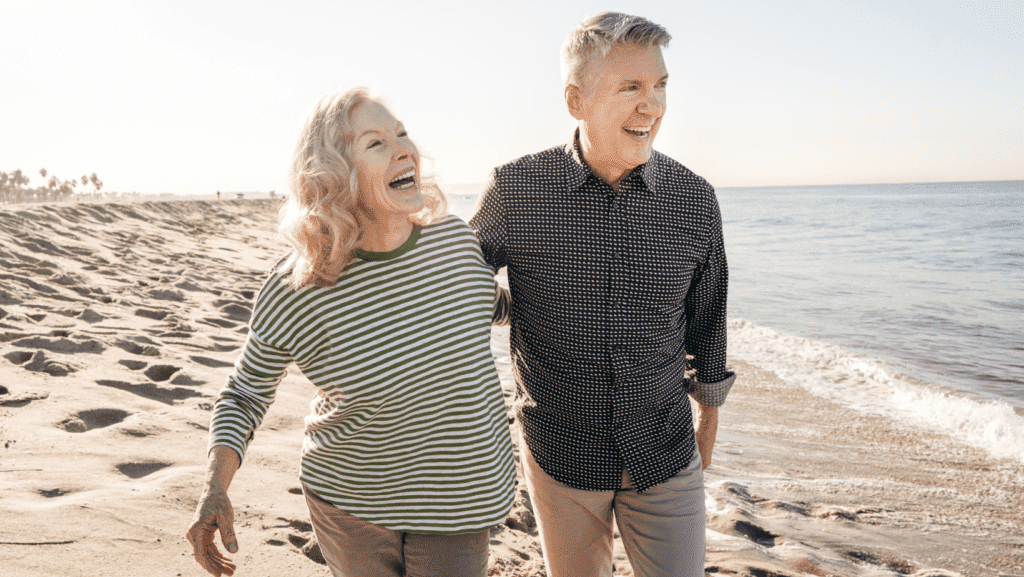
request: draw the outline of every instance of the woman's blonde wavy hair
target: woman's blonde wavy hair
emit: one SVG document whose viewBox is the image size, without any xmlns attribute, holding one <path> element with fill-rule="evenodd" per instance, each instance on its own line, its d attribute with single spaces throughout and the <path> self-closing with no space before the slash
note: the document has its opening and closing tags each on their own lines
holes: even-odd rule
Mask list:
<svg viewBox="0 0 1024 577">
<path fill-rule="evenodd" d="M 354 136 L 350 121 L 353 110 L 364 102 L 374 101 L 388 108 L 382 99 L 372 96 L 366 88 L 356 87 L 347 91 L 327 95 L 316 102 L 303 127 L 293 157 L 290 173 L 289 192 L 280 212 L 279 234 L 295 248 L 277 269 L 284 275 L 288 284 L 296 290 L 312 285 L 323 287 L 334 285 L 353 258 L 353 254 L 363 235 L 363 226 L 368 222 L 369 214 L 360 198 L 356 166 L 351 159 Z M 431 176 L 424 176 L 421 171 L 420 185 L 425 204 L 422 210 L 410 216 L 412 224 L 425 225 L 447 214 L 447 201 Z M 377 198 L 378 203 L 388 206 L 392 204 L 388 198 Z"/>
</svg>

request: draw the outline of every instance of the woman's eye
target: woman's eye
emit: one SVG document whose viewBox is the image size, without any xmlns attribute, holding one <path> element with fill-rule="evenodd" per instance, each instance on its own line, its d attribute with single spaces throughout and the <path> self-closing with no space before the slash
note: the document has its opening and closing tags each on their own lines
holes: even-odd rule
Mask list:
<svg viewBox="0 0 1024 577">
<path fill-rule="evenodd" d="M 373 140 L 368 143 L 366 148 L 369 149 L 379 146 L 382 142 L 378 140 Z"/>
<path fill-rule="evenodd" d="M 408 132 L 404 130 L 403 130 L 399 132 L 398 131 L 398 136 L 403 138 L 408 136 Z"/>
</svg>

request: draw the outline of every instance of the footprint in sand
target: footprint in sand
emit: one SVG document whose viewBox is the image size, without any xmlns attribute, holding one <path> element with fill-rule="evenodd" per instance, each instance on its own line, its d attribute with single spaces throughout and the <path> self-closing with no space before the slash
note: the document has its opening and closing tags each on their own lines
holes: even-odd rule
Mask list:
<svg viewBox="0 0 1024 577">
<path fill-rule="evenodd" d="M 123 359 L 118 361 L 118 363 L 134 371 L 140 370 L 145 368 L 149 365 L 145 361 L 128 359 Z"/>
<path fill-rule="evenodd" d="M 190 356 L 190 360 L 198 364 L 211 368 L 226 368 L 233 367 L 235 363 L 201 356 Z"/>
<path fill-rule="evenodd" d="M 62 377 L 77 371 L 80 367 L 72 363 L 58 360 L 50 359 L 43 350 L 33 352 L 29 351 L 12 351 L 4 355 L 6 359 L 17 365 L 21 365 L 25 369 L 34 372 L 41 372 L 58 377 Z"/>
<path fill-rule="evenodd" d="M 77 317 L 81 320 L 87 323 L 93 324 L 101 321 L 105 319 L 106 317 L 89 308 L 87 308 Z"/>
<path fill-rule="evenodd" d="M 100 354 L 108 348 L 98 340 L 87 338 L 78 338 L 73 340 L 65 337 L 69 334 L 65 331 L 53 331 L 57 338 L 38 336 L 23 338 L 13 341 L 10 345 L 23 348 L 41 349 L 53 352 L 68 354 L 88 353 L 93 354 Z"/>
<path fill-rule="evenodd" d="M 231 300 L 222 299 L 217 300 L 212 303 L 215 307 L 219 308 L 223 316 L 229 319 L 246 323 L 250 320 L 251 314 L 251 306 L 245 303 Z"/>
<path fill-rule="evenodd" d="M 38 490 L 39 494 L 46 498 L 53 498 L 60 497 L 64 495 L 69 494 L 71 491 L 63 489 L 57 488 L 56 489 L 44 490 Z"/>
<path fill-rule="evenodd" d="M 104 408 L 82 411 L 69 417 L 57 424 L 58 427 L 70 433 L 83 433 L 90 430 L 108 427 L 124 421 L 131 413 L 120 409 Z"/>
<path fill-rule="evenodd" d="M 19 408 L 24 406 L 35 400 L 39 400 L 47 398 L 49 394 L 48 392 L 26 392 L 18 394 L 12 394 L 8 388 L 4 386 L 0 386 L 0 407 L 4 407 Z"/>
<path fill-rule="evenodd" d="M 175 287 L 182 290 L 193 292 L 205 292 L 206 290 L 201 286 L 191 281 L 186 279 L 174 284 Z"/>
<path fill-rule="evenodd" d="M 4 358 L 17 365 L 21 365 L 27 362 L 32 358 L 34 353 L 30 351 L 12 351 L 5 354 Z"/>
<path fill-rule="evenodd" d="M 749 521 L 741 513 L 731 513 L 710 518 L 707 523 L 707 527 L 724 534 L 745 538 L 759 545 L 766 547 L 774 547 L 778 536 L 764 528 Z"/>
<path fill-rule="evenodd" d="M 95 381 L 97 385 L 119 389 L 149 399 L 170 405 L 177 401 L 199 396 L 203 396 L 203 393 L 192 389 L 180 387 L 166 387 L 153 383 L 132 383 L 123 381 L 103 379 Z"/>
<path fill-rule="evenodd" d="M 278 518 L 279 521 L 283 521 L 287 524 L 274 526 L 266 528 L 288 528 L 298 532 L 290 532 L 284 536 L 287 542 L 300 550 L 306 557 L 315 562 L 322 565 L 326 565 L 326 562 L 321 552 L 313 531 L 312 525 L 308 522 L 297 520 L 290 520 L 283 518 Z M 273 537 L 267 539 L 265 542 L 270 545 L 277 546 L 282 546 L 286 545 L 286 541 L 279 539 L 278 534 Z"/>
<path fill-rule="evenodd" d="M 122 463 L 114 466 L 118 471 L 129 478 L 136 479 L 142 478 L 170 466 L 170 463 L 156 462 L 131 462 L 127 463 Z"/>
<path fill-rule="evenodd" d="M 186 372 L 179 372 L 170 381 L 171 384 L 186 386 L 199 386 L 204 385 L 208 382 L 204 379 L 202 379 L 194 376 Z"/>
<path fill-rule="evenodd" d="M 143 372 L 150 379 L 157 382 L 163 382 L 168 380 L 178 371 L 182 368 L 171 365 L 152 365 Z"/>
<path fill-rule="evenodd" d="M 163 338 L 176 339 L 186 339 L 191 338 L 195 335 L 191 332 L 180 330 L 170 331 L 157 333 L 156 336 Z"/>
<path fill-rule="evenodd" d="M 234 321 L 229 320 L 215 317 L 207 317 L 197 320 L 200 322 L 210 325 L 228 329 L 237 327 L 238 323 Z"/>
<path fill-rule="evenodd" d="M 184 301 L 184 294 L 178 290 L 168 289 L 153 289 L 147 292 L 148 296 L 154 299 L 178 302 Z"/>
<path fill-rule="evenodd" d="M 167 317 L 170 311 L 160 310 L 156 310 L 140 308 L 135 310 L 134 313 L 137 316 L 159 321 Z"/>
<path fill-rule="evenodd" d="M 129 353 L 142 356 L 156 357 L 160 356 L 160 351 L 156 346 L 139 344 L 139 343 L 127 340 L 122 340 L 115 343 L 115 346 Z M 144 339 L 144 337 L 133 337 L 137 339 Z"/>
</svg>

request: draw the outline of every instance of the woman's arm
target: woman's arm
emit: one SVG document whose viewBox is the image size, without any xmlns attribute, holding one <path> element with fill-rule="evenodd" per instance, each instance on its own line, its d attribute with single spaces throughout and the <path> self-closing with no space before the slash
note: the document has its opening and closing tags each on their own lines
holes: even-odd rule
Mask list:
<svg viewBox="0 0 1024 577">
<path fill-rule="evenodd" d="M 492 324 L 500 326 L 506 326 L 510 323 L 511 297 L 509 289 L 500 286 L 496 280 L 496 290 L 494 306 L 492 314 Z"/>
<path fill-rule="evenodd" d="M 227 494 L 228 487 L 240 465 L 240 458 L 237 452 L 231 447 L 220 445 L 212 448 L 209 453 L 205 486 L 186 537 L 193 548 L 195 559 L 206 571 L 218 577 L 222 575 L 232 576 L 237 566 L 218 549 L 214 542 L 214 535 L 218 530 L 226 550 L 231 553 L 239 551 L 233 527 L 233 509 Z"/>
<path fill-rule="evenodd" d="M 219 530 L 226 552 L 235 553 L 239 549 L 233 528 L 233 508 L 226 493 L 236 472 L 239 468 L 248 445 L 274 399 L 277 387 L 293 359 L 287 351 L 259 339 L 255 331 L 251 331 L 234 370 L 217 400 L 211 421 L 206 482 L 193 519 L 186 536 L 193 548 L 196 561 L 207 571 L 217 576 L 234 574 L 236 566 L 214 545 L 214 534 Z"/>
</svg>

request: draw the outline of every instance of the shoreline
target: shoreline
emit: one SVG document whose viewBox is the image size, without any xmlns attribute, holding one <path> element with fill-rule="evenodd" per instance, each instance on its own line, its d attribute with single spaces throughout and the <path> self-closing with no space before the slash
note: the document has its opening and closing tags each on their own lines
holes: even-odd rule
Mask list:
<svg viewBox="0 0 1024 577">
<path fill-rule="evenodd" d="M 0 297 L 0 426 L 0 556 L 11 577 L 65 574 L 74 567 L 81 575 L 202 574 L 183 536 L 202 486 L 210 405 L 230 371 L 245 336 L 246 310 L 267 272 L 285 250 L 274 238 L 277 200 L 243 200 L 51 205 L 0 211 L 0 259 L 4 266 Z M 707 473 L 708 551 L 706 565 L 709 575 L 987 577 L 1024 575 L 1024 467 L 937 435 L 876 416 L 856 414 L 785 381 L 767 369 L 729 358 L 741 377 L 721 411 L 718 441 Z M 240 544 L 238 575 L 326 575 L 326 569 L 302 553 L 313 537 L 296 475 L 302 424 L 314 388 L 294 369 L 285 381 L 231 489 Z M 507 523 L 492 530 L 492 576 L 543 576 L 542 561 L 522 482 Z M 506 328 L 496 328 L 491 339 L 506 395 L 511 395 Z M 617 543 L 616 575 L 633 575 Z"/>
</svg>

